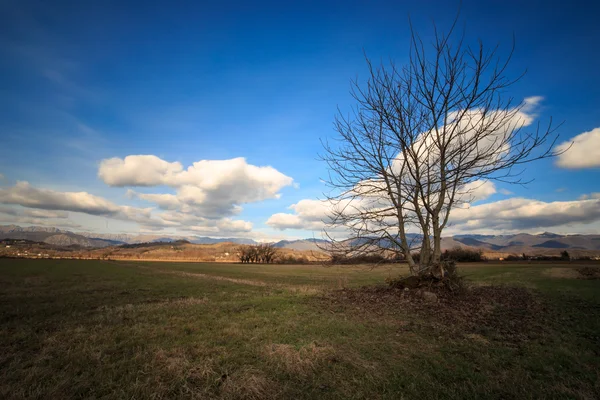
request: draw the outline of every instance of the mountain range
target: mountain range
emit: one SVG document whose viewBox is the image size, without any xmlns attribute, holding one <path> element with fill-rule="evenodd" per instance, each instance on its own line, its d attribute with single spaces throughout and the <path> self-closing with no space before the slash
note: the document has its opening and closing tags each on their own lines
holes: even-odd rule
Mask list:
<svg viewBox="0 0 600 400">
<path fill-rule="evenodd" d="M 531 234 L 523 233 L 508 235 L 469 235 L 465 234 L 442 238 L 442 250 L 458 247 L 480 249 L 485 252 L 516 254 L 544 254 L 557 253 L 563 250 L 576 251 L 587 253 L 600 253 L 600 234 L 593 235 L 565 235 L 546 232 L 540 234 Z M 43 242 L 57 246 L 77 246 L 89 248 L 107 247 L 124 244 L 130 244 L 150 242 L 171 242 L 179 240 L 185 240 L 195 244 L 213 244 L 227 242 L 242 244 L 258 244 L 253 239 L 243 238 L 217 238 L 194 236 L 171 236 L 144 234 L 105 234 L 89 232 L 73 232 L 52 227 L 42 227 L 38 226 L 22 227 L 15 225 L 0 226 L 0 239 L 24 239 L 39 242 Z M 315 238 L 299 240 L 282 240 L 274 244 L 275 247 L 306 251 L 311 250 L 318 251 L 327 241 Z M 413 235 L 409 238 L 417 243 L 420 239 L 419 235 Z"/>
</svg>

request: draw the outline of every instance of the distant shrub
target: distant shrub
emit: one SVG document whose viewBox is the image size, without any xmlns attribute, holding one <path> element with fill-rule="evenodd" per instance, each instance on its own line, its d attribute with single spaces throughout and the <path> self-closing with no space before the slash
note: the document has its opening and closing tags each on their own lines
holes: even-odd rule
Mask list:
<svg viewBox="0 0 600 400">
<path fill-rule="evenodd" d="M 445 251 L 442 256 L 442 260 L 454 261 L 459 262 L 479 262 L 486 261 L 481 249 L 475 250 L 465 249 L 460 247 L 456 247 Z"/>
</svg>

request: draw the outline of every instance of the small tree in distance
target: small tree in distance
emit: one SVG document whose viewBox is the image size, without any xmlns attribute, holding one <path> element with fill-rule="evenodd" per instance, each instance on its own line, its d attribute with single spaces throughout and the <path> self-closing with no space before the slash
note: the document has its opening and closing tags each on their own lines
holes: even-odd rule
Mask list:
<svg viewBox="0 0 600 400">
<path fill-rule="evenodd" d="M 272 263 L 277 253 L 277 250 L 272 243 L 264 243 L 256 246 L 250 245 L 245 245 L 238 248 L 238 257 L 242 263 Z"/>
<path fill-rule="evenodd" d="M 513 50 L 504 58 L 500 57 L 497 46 L 488 50 L 480 41 L 474 48 L 467 45 L 464 35 L 455 34 L 456 19 L 447 34 L 440 33 L 435 26 L 433 42 L 427 45 L 412 28 L 408 61 L 401 67 L 392 62 L 376 67 L 368 58 L 369 78 L 363 86 L 354 80 L 351 93 L 357 104 L 348 117 L 340 113 L 334 123 L 338 136 L 335 145 L 325 141 L 323 158 L 331 171 L 327 182 L 332 190 L 327 199 L 332 209 L 325 232 L 337 248 L 354 255 L 379 247 L 396 251 L 407 261 L 412 274 L 443 274 L 441 240 L 453 208 L 458 204 L 470 202 L 474 191 L 488 179 L 511 183 L 524 183 L 521 178 L 522 166 L 532 161 L 555 156 L 552 121 L 544 129 L 539 124 L 530 130 L 524 128 L 532 123 L 531 116 L 524 111 L 540 98 L 527 99 L 518 104 L 504 94 L 518 79 L 510 79 L 505 76 Z M 351 240 L 337 241 L 331 233 L 342 230 L 349 234 Z M 413 258 L 414 251 L 420 251 L 418 261 Z"/>
</svg>

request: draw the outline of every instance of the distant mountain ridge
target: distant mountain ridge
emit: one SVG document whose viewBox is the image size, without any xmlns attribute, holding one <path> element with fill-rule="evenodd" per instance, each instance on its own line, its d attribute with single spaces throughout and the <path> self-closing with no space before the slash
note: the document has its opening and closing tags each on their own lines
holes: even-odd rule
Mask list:
<svg viewBox="0 0 600 400">
<path fill-rule="evenodd" d="M 91 248 L 111 246 L 122 243 L 116 241 L 93 238 L 89 238 L 69 231 L 51 227 L 41 227 L 37 226 L 27 227 L 22 227 L 15 225 L 0 226 L 0 239 L 23 239 L 38 242 L 43 242 L 57 246 L 66 247 L 75 245 L 78 246 Z"/>
<path fill-rule="evenodd" d="M 463 234 L 442 238 L 442 250 L 449 249 L 457 246 L 491 252 L 517 254 L 525 253 L 529 254 L 555 252 L 565 250 L 583 251 L 594 252 L 600 254 L 600 234 L 586 234 L 562 235 L 549 232 L 545 232 L 538 235 L 523 233 L 504 235 L 497 235 Z M 38 226 L 22 227 L 15 225 L 0 226 L 0 239 L 22 239 L 47 243 L 58 246 L 105 247 L 123 244 L 130 244 L 160 242 L 169 242 L 186 240 L 194 244 L 215 244 L 229 242 L 240 244 L 258 244 L 255 240 L 248 238 L 216 238 L 196 236 L 180 236 L 141 234 L 108 234 L 88 232 L 74 232 L 53 227 L 42 227 Z M 274 247 L 298 250 L 307 250 L 318 251 L 323 249 L 328 242 L 322 239 L 309 238 L 298 240 L 282 240 L 274 243 Z M 409 240 L 416 244 L 421 240 L 421 236 L 417 234 L 409 234 Z M 369 239 L 348 239 L 352 245 L 360 245 Z M 380 245 L 391 248 L 391 243 L 388 239 L 380 240 Z"/>
<path fill-rule="evenodd" d="M 146 234 L 104 234 L 89 232 L 78 232 L 80 235 L 91 238 L 95 238 L 129 244 L 152 242 L 169 242 L 181 240 L 186 240 L 194 244 L 210 244 L 226 242 L 230 242 L 242 244 L 257 244 L 257 242 L 252 239 L 244 238 L 216 238 L 196 236 L 170 236 Z"/>
</svg>

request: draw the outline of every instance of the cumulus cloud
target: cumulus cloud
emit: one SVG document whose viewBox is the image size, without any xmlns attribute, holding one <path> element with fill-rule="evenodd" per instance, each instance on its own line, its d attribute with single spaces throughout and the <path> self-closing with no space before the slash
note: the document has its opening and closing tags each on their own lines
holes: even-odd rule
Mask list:
<svg viewBox="0 0 600 400">
<path fill-rule="evenodd" d="M 273 228 L 281 230 L 290 229 L 321 230 L 325 227 L 325 223 L 329 220 L 333 206 L 328 202 L 324 200 L 304 199 L 288 207 L 295 213 L 277 213 L 272 215 L 266 222 L 267 225 Z"/>
<path fill-rule="evenodd" d="M 181 163 L 177 162 L 170 163 L 159 158 L 153 155 L 130 155 L 123 159 L 117 158 L 113 158 L 102 160 L 100 164 L 98 175 L 105 183 L 111 186 L 123 187 L 128 186 L 148 186 L 167 185 L 173 181 L 174 176 L 183 170 Z"/>
<path fill-rule="evenodd" d="M 304 199 L 288 207 L 294 213 L 275 213 L 265 223 L 273 228 L 280 230 L 290 229 L 321 230 L 330 222 L 335 209 L 337 212 L 347 209 L 349 213 L 368 210 L 383 209 L 390 207 L 390 202 L 381 194 L 382 190 L 377 189 L 380 185 L 376 182 L 369 182 L 365 190 L 358 186 L 354 191 L 358 196 L 334 202 L 324 200 Z M 484 200 L 497 192 L 495 184 L 491 181 L 477 180 L 464 185 L 458 194 L 457 207 L 463 206 L 468 207 L 473 203 Z M 366 190 L 369 194 L 365 196 L 359 196 Z M 329 226 L 328 230 L 336 228 Z"/>
<path fill-rule="evenodd" d="M 0 189 L 0 203 L 20 205 L 24 207 L 35 208 L 47 210 L 62 210 L 87 213 L 87 214 L 109 216 L 117 214 L 120 210 L 118 206 L 105 199 L 90 194 L 86 192 L 61 192 L 45 189 L 41 189 L 33 187 L 28 182 L 20 181 L 11 187 Z"/>
<path fill-rule="evenodd" d="M 470 203 L 478 202 L 486 199 L 497 192 L 496 188 L 494 183 L 490 181 L 478 180 L 467 183 L 461 188 L 459 193 L 461 197 L 460 201 Z"/>
<path fill-rule="evenodd" d="M 501 160 L 511 151 L 511 137 L 522 129 L 532 124 L 535 118 L 534 110 L 543 98 L 536 96 L 526 98 L 521 106 L 512 109 L 490 110 L 474 109 L 449 113 L 447 125 L 443 128 L 450 132 L 456 132 L 457 138 L 445 148 L 447 157 L 446 163 L 450 165 L 464 165 L 467 161 L 472 175 L 491 173 L 495 169 L 488 167 Z M 371 223 L 374 229 L 384 229 L 388 226 L 394 226 L 395 206 L 387 195 L 388 190 L 383 176 L 376 174 L 365 177 L 340 195 L 337 201 L 329 203 L 309 203 L 305 200 L 291 206 L 293 213 L 280 213 L 272 215 L 265 223 L 277 229 L 310 229 L 327 224 L 329 215 L 342 214 L 354 229 L 371 230 Z M 394 175 L 400 179 L 400 186 L 404 199 L 410 199 L 410 188 L 416 184 L 414 174 L 402 173 L 408 165 L 414 171 L 426 165 L 427 169 L 421 176 L 435 175 L 439 172 L 441 151 L 435 135 L 424 131 L 411 146 L 411 156 L 406 158 L 403 152 L 399 152 L 387 168 Z M 459 181 L 462 186 L 458 188 L 454 200 L 457 208 L 469 208 L 471 204 L 485 200 L 499 191 L 491 180 L 482 179 L 468 182 Z M 427 189 L 425 195 L 434 205 L 440 193 L 440 185 L 435 183 L 431 185 L 421 182 L 417 182 Z M 407 201 L 402 206 L 409 215 L 409 219 L 417 213 L 413 208 L 425 209 L 421 199 L 417 199 L 413 202 Z M 462 147 L 471 141 L 477 141 L 477 145 L 463 151 Z M 485 128 L 489 133 L 482 136 L 480 131 Z M 382 217 L 377 219 L 368 217 L 375 214 Z M 457 180 L 462 176 L 458 173 Z M 504 194 L 511 193 L 503 190 Z"/>
<path fill-rule="evenodd" d="M 238 214 L 241 210 L 241 204 L 251 203 L 280 197 L 279 192 L 282 188 L 293 184 L 293 179 L 287 176 L 270 166 L 257 166 L 248 164 L 244 157 L 225 160 L 202 160 L 194 163 L 184 170 L 180 163 L 170 163 L 152 155 L 131 155 L 122 159 L 114 158 L 102 161 L 98 175 L 106 183 L 112 186 L 158 186 L 165 185 L 176 189 L 176 194 L 145 194 L 132 191 L 127 192 L 132 196 L 157 204 L 161 208 L 167 210 L 178 210 L 208 218 L 218 219 Z"/>
<path fill-rule="evenodd" d="M 68 216 L 68 212 L 75 212 L 112 218 L 124 221 L 137 223 L 145 230 L 161 230 L 167 228 L 172 228 L 221 236 L 246 233 L 252 231 L 252 223 L 245 221 L 227 218 L 211 219 L 196 215 L 169 209 L 169 207 L 178 204 L 168 195 L 147 195 L 130 192 L 129 196 L 151 196 L 144 199 L 162 204 L 167 211 L 153 215 L 153 208 L 138 208 L 129 206 L 119 205 L 101 197 L 85 192 L 63 192 L 33 187 L 27 182 L 18 182 L 14 186 L 0 189 L 0 204 L 16 205 L 26 209 L 21 209 L 12 207 L 0 206 L 0 219 L 5 222 L 46 225 L 73 226 L 70 222 L 64 221 Z M 52 223 L 41 223 L 53 219 Z"/>
<path fill-rule="evenodd" d="M 511 149 L 511 137 L 522 128 L 530 126 L 536 118 L 534 110 L 544 98 L 540 96 L 524 98 L 522 105 L 511 109 L 485 110 L 476 108 L 466 110 L 457 110 L 448 113 L 448 123 L 439 130 L 450 132 L 457 132 L 445 150 L 452 158 L 445 161 L 454 165 L 471 163 L 470 167 L 473 172 L 490 171 L 489 166 L 502 161 Z M 441 155 L 436 136 L 428 132 L 423 132 L 411 146 L 414 158 L 405 159 L 404 154 L 400 152 L 389 167 L 394 171 L 400 171 L 407 162 L 410 166 L 415 163 L 428 165 L 437 172 L 440 167 L 436 164 Z M 478 141 L 476 146 L 464 146 L 474 140 Z M 412 178 L 406 174 L 406 182 L 412 182 Z M 487 131 L 483 136 L 481 130 L 485 127 Z M 418 168 L 415 164 L 412 168 Z"/>
<path fill-rule="evenodd" d="M 174 210 L 180 208 L 182 204 L 176 196 L 172 194 L 149 194 L 139 193 L 129 189 L 127 192 L 127 196 L 131 198 L 138 198 L 150 202 L 154 203 L 159 206 L 159 208 L 166 210 Z"/>
<path fill-rule="evenodd" d="M 482 204 L 454 208 L 451 213 L 448 227 L 448 231 L 454 233 L 471 233 L 479 231 L 510 231 L 554 228 L 567 225 L 578 224 L 588 224 L 600 221 L 600 192 L 582 196 L 579 200 L 547 202 L 523 198 L 513 198 Z M 328 209 L 327 203 L 310 200 L 303 200 L 290 207 L 295 213 L 280 213 L 272 215 L 266 223 L 273 228 L 281 230 L 290 229 L 321 230 L 326 226 L 322 221 L 327 221 Z"/>
<path fill-rule="evenodd" d="M 579 169 L 596 167 L 600 167 L 600 128 L 596 128 L 590 131 L 582 133 L 567 141 L 557 146 L 556 150 L 563 153 L 559 155 L 556 164 L 561 167 L 572 169 Z"/>
<path fill-rule="evenodd" d="M 0 203 L 7 204 L 19 205 L 23 207 L 43 210 L 64 211 L 78 212 L 98 216 L 110 217 L 123 220 L 137 222 L 143 224 L 155 224 L 159 221 L 153 221 L 150 213 L 151 209 L 144 209 L 126 206 L 121 206 L 113 203 L 101 197 L 96 196 L 86 192 L 62 192 L 46 189 L 42 189 L 31 186 L 28 182 L 18 181 L 14 186 L 0 189 Z"/>
<path fill-rule="evenodd" d="M 80 228 L 81 226 L 68 220 L 69 213 L 62 211 L 53 211 L 34 209 L 24 209 L 19 207 L 7 206 L 0 206 L 0 222 L 7 224 L 24 224 L 46 226 L 54 226 L 62 228 Z"/>
<path fill-rule="evenodd" d="M 598 199 L 600 199 L 600 192 L 593 192 L 593 193 L 581 195 L 579 198 L 579 200 Z"/>
<path fill-rule="evenodd" d="M 10 215 L 15 216 L 21 216 L 34 218 L 47 219 L 64 219 L 68 218 L 68 212 L 60 211 L 54 211 L 31 209 L 19 209 L 14 207 L 10 207 L 0 206 L 0 214 Z"/>
<path fill-rule="evenodd" d="M 271 216 L 266 222 L 266 224 L 276 229 L 282 230 L 289 229 L 315 230 L 319 230 L 323 229 L 325 225 L 320 221 L 311 221 L 304 219 L 299 215 L 286 213 L 276 213 Z"/>
<path fill-rule="evenodd" d="M 467 209 L 456 209 L 451 212 L 450 218 L 452 229 L 467 232 L 479 230 L 519 230 L 541 228 L 548 228 L 577 223 L 582 223 L 586 224 L 600 221 L 600 198 L 581 200 L 546 202 L 531 199 L 519 198 L 513 198 L 490 203 L 473 206 Z"/>
<path fill-rule="evenodd" d="M 59 219 L 55 220 L 43 218 L 34 218 L 22 216 L 8 216 L 2 215 L 0 218 L 0 222 L 5 224 L 28 225 L 42 226 L 62 228 L 71 229 L 79 229 L 83 227 L 79 224 L 75 223 L 65 219 Z"/>
<path fill-rule="evenodd" d="M 168 211 L 157 215 L 160 219 L 181 229 L 187 231 L 205 235 L 216 235 L 225 236 L 229 235 L 234 236 L 251 232 L 253 227 L 251 223 L 243 220 L 235 220 L 228 218 L 214 219 L 210 219 L 178 211 Z"/>
</svg>

